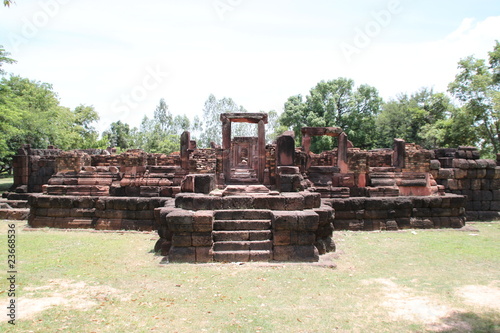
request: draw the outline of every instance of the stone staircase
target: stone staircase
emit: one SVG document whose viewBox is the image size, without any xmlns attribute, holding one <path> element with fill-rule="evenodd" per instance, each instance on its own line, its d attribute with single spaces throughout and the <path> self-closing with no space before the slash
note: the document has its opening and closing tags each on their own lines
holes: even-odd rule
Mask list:
<svg viewBox="0 0 500 333">
<path fill-rule="evenodd" d="M 7 192 L 2 194 L 2 198 L 0 198 L 0 220 L 27 220 L 29 215 L 28 194 L 20 193 Z"/>
<path fill-rule="evenodd" d="M 261 261 L 268 261 L 272 260 L 272 247 L 271 212 L 267 210 L 223 210 L 215 212 L 213 230 L 212 232 L 213 244 L 212 250 L 214 261 L 219 262 L 238 262 Z"/>
</svg>

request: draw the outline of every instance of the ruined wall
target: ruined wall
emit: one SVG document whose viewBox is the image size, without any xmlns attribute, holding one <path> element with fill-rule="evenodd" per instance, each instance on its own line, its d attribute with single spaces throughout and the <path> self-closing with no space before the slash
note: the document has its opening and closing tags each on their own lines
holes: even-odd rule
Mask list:
<svg viewBox="0 0 500 333">
<path fill-rule="evenodd" d="M 499 161 L 480 159 L 478 148 L 470 147 L 460 147 L 456 149 L 439 149 L 435 150 L 435 159 L 431 161 L 431 172 L 437 182 L 445 188 L 446 192 L 463 195 L 467 197 L 466 207 L 468 220 L 485 220 L 500 219 L 500 165 Z"/>
<path fill-rule="evenodd" d="M 31 210 L 29 215 L 28 222 L 31 227 L 76 228 L 83 228 L 103 230 L 139 230 L 150 231 L 154 229 L 155 218 L 154 211 L 156 208 L 165 206 L 168 198 L 130 198 L 108 197 L 82 196 L 60 196 L 52 195 L 50 196 L 38 194 L 30 196 L 29 203 Z"/>
<path fill-rule="evenodd" d="M 61 152 L 61 150 L 55 149 L 31 149 L 30 145 L 24 145 L 13 158 L 14 180 L 13 189 L 19 192 L 42 192 L 42 186 L 47 183 L 51 176 L 55 173 L 56 167 L 56 158 Z"/>
<path fill-rule="evenodd" d="M 216 173 L 217 153 L 216 149 L 196 149 L 190 154 L 189 165 L 189 172 L 199 174 L 210 173 Z"/>
<path fill-rule="evenodd" d="M 422 197 L 365 198 L 328 199 L 323 201 L 335 209 L 335 216 L 334 225 L 336 230 L 368 231 L 375 230 L 395 230 L 413 228 L 462 228 L 465 224 L 465 197 L 458 195 L 448 194 L 444 196 Z"/>
</svg>

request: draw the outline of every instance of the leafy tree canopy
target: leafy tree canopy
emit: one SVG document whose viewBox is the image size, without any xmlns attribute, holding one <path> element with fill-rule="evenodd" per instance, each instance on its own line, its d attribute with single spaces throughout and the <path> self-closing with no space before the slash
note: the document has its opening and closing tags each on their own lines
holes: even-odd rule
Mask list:
<svg viewBox="0 0 500 333">
<path fill-rule="evenodd" d="M 301 95 L 292 96 L 286 101 L 280 120 L 281 124 L 290 128 L 294 131 L 298 144 L 301 139 L 300 128 L 305 127 L 340 127 L 346 132 L 355 146 L 363 148 L 371 148 L 375 143 L 373 136 L 375 129 L 375 118 L 380 111 L 382 101 L 376 89 L 368 85 L 362 85 L 356 88 L 353 79 L 339 78 L 331 81 L 322 81 L 317 84 L 304 99 Z M 321 137 L 312 142 L 311 150 L 316 151 L 333 149 L 331 137 Z"/>
<path fill-rule="evenodd" d="M 480 138 L 479 143 L 485 152 L 500 153 L 500 44 L 497 40 L 493 50 L 489 54 L 488 62 L 484 59 L 477 59 L 471 56 L 461 60 L 458 64 L 459 73 L 456 76 L 454 81 L 448 86 L 450 93 L 462 104 L 464 115 L 472 121 L 471 125 L 476 129 Z"/>
</svg>

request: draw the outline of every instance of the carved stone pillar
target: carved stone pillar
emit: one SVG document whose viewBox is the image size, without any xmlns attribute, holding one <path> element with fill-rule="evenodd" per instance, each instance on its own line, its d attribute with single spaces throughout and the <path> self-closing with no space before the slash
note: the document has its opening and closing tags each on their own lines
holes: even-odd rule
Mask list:
<svg viewBox="0 0 500 333">
<path fill-rule="evenodd" d="M 337 165 L 339 168 L 341 173 L 347 173 L 348 171 L 347 155 L 348 143 L 347 135 L 345 133 L 341 133 L 338 138 L 338 148 Z"/>
<path fill-rule="evenodd" d="M 405 168 L 405 152 L 406 154 L 405 147 L 405 141 L 401 139 L 394 139 L 394 143 L 393 162 L 393 167 L 398 168 L 396 169 L 401 169 Z"/>
<path fill-rule="evenodd" d="M 231 158 L 230 154 L 231 148 L 231 121 L 225 116 L 221 115 L 222 127 L 222 148 L 223 152 L 222 157 L 224 180 L 224 182 L 228 182 L 231 176 Z"/>
<path fill-rule="evenodd" d="M 188 131 L 184 131 L 181 136 L 180 145 L 181 166 L 181 168 L 185 171 L 189 172 L 189 158 L 190 138 L 190 134 Z"/>
<path fill-rule="evenodd" d="M 303 134 L 302 139 L 302 148 L 304 152 L 308 155 L 310 152 L 311 141 L 311 137 L 307 134 Z"/>
<path fill-rule="evenodd" d="M 258 170 L 257 175 L 258 173 L 258 179 L 260 183 L 264 183 L 264 174 L 266 157 L 265 142 L 265 123 L 262 119 L 258 123 L 258 154 L 259 158 L 258 159 L 259 163 Z"/>
</svg>

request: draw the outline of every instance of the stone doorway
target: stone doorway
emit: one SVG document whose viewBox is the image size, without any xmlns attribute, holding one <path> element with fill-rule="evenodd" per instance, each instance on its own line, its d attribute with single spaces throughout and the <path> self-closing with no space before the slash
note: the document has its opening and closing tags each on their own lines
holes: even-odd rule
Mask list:
<svg viewBox="0 0 500 333">
<path fill-rule="evenodd" d="M 218 177 L 219 185 L 238 184 L 264 184 L 265 157 L 265 125 L 268 121 L 267 114 L 263 113 L 225 113 L 221 114 L 222 128 L 222 169 Z M 258 136 L 255 138 L 235 138 L 231 141 L 231 126 L 232 122 L 240 122 L 256 124 L 258 127 Z"/>
</svg>

